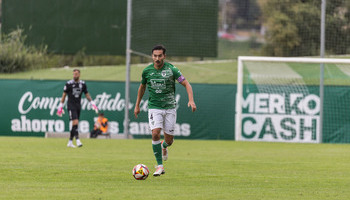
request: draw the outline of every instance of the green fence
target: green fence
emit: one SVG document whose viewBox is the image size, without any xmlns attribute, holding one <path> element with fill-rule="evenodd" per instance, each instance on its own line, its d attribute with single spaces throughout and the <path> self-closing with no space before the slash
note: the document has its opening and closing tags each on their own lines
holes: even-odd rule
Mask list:
<svg viewBox="0 0 350 200">
<path fill-rule="evenodd" d="M 24 0 L 3 0 L 2 13 L 3 24 L 2 25 L 3 33 L 8 33 L 12 30 L 18 27 L 25 29 L 25 33 L 27 36 L 27 42 L 36 45 L 47 44 L 49 52 L 60 53 L 75 53 L 85 48 L 85 53 L 98 54 L 112 54 L 125 55 L 126 11 L 126 0 L 106 0 L 102 1 L 92 0 Z"/>
<path fill-rule="evenodd" d="M 150 48 L 156 44 L 164 44 L 168 50 L 168 55 L 174 56 L 217 57 L 217 34 L 218 4 L 218 0 L 161 0 L 163 1 L 155 0 L 133 0 L 133 12 L 132 35 L 132 39 L 131 46 L 132 50 L 147 54 L 150 54 Z"/>
<path fill-rule="evenodd" d="M 47 44 L 49 52 L 72 54 L 84 49 L 86 54 L 102 54 L 125 55 L 126 43 L 126 16 L 127 0 L 13 0 L 2 0 L 2 33 L 8 33 L 18 27 L 24 28 L 27 38 L 27 42 L 36 45 Z M 152 0 L 143 1 L 139 0 L 134 0 L 132 4 L 132 50 L 150 55 L 150 49 L 157 44 L 163 44 L 170 50 L 168 55 L 175 56 L 215 57 L 217 53 L 217 32 L 218 0 L 179 0 L 175 1 L 167 0 L 160 1 Z"/>
</svg>

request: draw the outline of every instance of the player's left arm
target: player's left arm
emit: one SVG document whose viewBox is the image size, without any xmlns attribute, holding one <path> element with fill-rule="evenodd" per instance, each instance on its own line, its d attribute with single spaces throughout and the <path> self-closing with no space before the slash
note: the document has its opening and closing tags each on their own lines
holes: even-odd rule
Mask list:
<svg viewBox="0 0 350 200">
<path fill-rule="evenodd" d="M 86 93 L 85 94 L 86 97 L 90 103 L 93 110 L 95 110 L 96 113 L 98 113 L 98 109 L 95 103 L 92 99 L 89 93 L 88 92 Z"/>
<path fill-rule="evenodd" d="M 193 92 L 192 88 L 190 84 L 185 78 L 182 74 L 179 69 L 177 69 L 174 65 L 172 68 L 174 76 L 175 79 L 181 84 L 185 87 L 187 92 L 189 101 L 188 102 L 188 107 L 191 107 L 192 111 L 192 112 L 196 111 L 196 105 L 194 101 Z"/>
<path fill-rule="evenodd" d="M 85 94 L 85 95 L 89 102 L 93 101 L 92 100 L 91 95 L 88 93 Z"/>
<path fill-rule="evenodd" d="M 187 80 L 184 80 L 179 83 L 182 84 L 186 89 L 188 96 L 189 101 L 188 103 L 188 107 L 191 107 L 192 111 L 192 112 L 196 111 L 196 105 L 194 101 L 193 92 L 192 88 L 190 84 Z"/>
</svg>

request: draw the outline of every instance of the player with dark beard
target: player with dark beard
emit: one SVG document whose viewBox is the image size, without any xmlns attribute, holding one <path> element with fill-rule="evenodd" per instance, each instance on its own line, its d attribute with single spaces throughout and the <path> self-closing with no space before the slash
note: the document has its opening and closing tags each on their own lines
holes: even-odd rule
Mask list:
<svg viewBox="0 0 350 200">
<path fill-rule="evenodd" d="M 69 113 L 69 117 L 72 122 L 72 127 L 70 133 L 70 137 L 68 142 L 67 147 L 71 147 L 74 148 L 76 147 L 73 143 L 74 136 L 76 139 L 76 145 L 81 148 L 83 144 L 81 142 L 79 138 L 78 130 L 78 126 L 81 109 L 81 97 L 83 92 L 90 103 L 93 110 L 97 113 L 98 113 L 98 109 L 87 90 L 87 87 L 85 82 L 81 80 L 80 79 L 80 70 L 74 68 L 73 73 L 73 80 L 69 80 L 64 87 L 64 91 L 57 111 L 57 115 L 61 117 L 64 112 L 63 107 L 65 100 L 65 99 L 68 94 L 68 101 L 67 108 Z"/>
</svg>

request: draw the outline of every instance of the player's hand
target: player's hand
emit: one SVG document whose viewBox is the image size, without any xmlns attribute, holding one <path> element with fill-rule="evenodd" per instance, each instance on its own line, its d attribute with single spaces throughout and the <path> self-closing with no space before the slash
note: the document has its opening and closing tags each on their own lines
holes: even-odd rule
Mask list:
<svg viewBox="0 0 350 200">
<path fill-rule="evenodd" d="M 189 101 L 188 103 L 188 107 L 191 107 L 193 113 L 194 112 L 196 111 L 196 105 L 193 101 Z"/>
<path fill-rule="evenodd" d="M 139 106 L 135 106 L 134 113 L 136 120 L 138 116 L 138 115 L 140 112 L 140 107 Z"/>
<path fill-rule="evenodd" d="M 90 103 L 92 108 L 96 113 L 97 114 L 99 110 L 98 109 L 94 101 L 90 101 Z"/>
<path fill-rule="evenodd" d="M 63 105 L 61 102 L 58 107 L 58 109 L 56 114 L 60 117 L 62 117 L 62 114 L 64 114 Z"/>
</svg>

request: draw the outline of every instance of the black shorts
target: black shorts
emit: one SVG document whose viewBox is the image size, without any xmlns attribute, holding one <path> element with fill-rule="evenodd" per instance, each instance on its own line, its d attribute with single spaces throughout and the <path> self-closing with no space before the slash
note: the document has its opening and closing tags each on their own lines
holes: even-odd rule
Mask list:
<svg viewBox="0 0 350 200">
<path fill-rule="evenodd" d="M 78 119 L 79 121 L 80 113 L 81 109 L 80 109 L 74 108 L 76 109 L 68 109 L 69 115 L 70 120 L 73 120 Z"/>
</svg>

